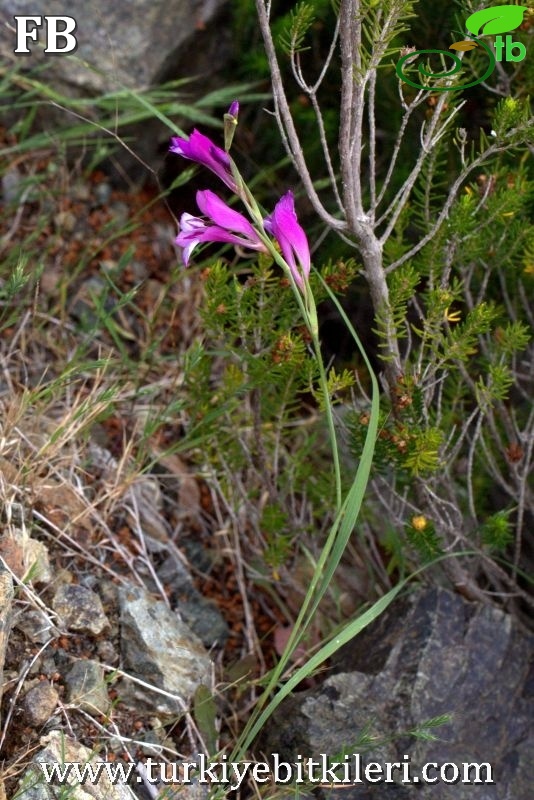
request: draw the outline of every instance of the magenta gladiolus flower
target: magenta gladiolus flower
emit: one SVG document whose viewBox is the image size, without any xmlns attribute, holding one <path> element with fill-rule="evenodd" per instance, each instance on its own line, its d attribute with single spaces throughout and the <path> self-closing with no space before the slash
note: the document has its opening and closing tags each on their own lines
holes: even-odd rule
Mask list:
<svg viewBox="0 0 534 800">
<path fill-rule="evenodd" d="M 175 153 L 206 167 L 216 174 L 232 191 L 237 192 L 237 186 L 232 175 L 230 158 L 227 153 L 216 145 L 208 138 L 195 129 L 187 140 L 181 137 L 171 137 L 170 152 Z"/>
<path fill-rule="evenodd" d="M 183 264 L 188 265 L 190 256 L 195 247 L 202 243 L 213 242 L 236 244 L 249 249 L 267 252 L 267 249 L 259 237 L 258 233 L 243 215 L 233 210 L 212 191 L 206 190 L 197 192 L 196 198 L 199 209 L 208 219 L 196 217 L 188 213 L 183 214 L 180 221 L 180 232 L 175 241 L 177 245 L 183 248 Z"/>
<path fill-rule="evenodd" d="M 264 220 L 265 229 L 276 238 L 280 246 L 282 254 L 298 286 L 303 290 L 304 282 L 308 278 L 310 270 L 310 253 L 306 234 L 298 222 L 295 210 L 293 193 L 289 190 L 277 203 L 272 214 Z"/>
</svg>

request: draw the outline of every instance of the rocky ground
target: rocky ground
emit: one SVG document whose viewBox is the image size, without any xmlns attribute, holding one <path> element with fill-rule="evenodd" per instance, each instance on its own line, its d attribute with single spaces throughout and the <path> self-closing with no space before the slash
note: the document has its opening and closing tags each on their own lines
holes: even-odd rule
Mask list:
<svg viewBox="0 0 534 800">
<path fill-rule="evenodd" d="M 306 573 L 286 584 L 273 574 L 270 581 L 251 580 L 239 543 L 231 534 L 231 513 L 199 467 L 194 452 L 180 452 L 183 421 L 175 403 L 181 389 L 179 357 L 201 332 L 198 310 L 203 290 L 202 275 L 179 268 L 173 244 L 175 220 L 153 186 L 117 190 L 106 175 L 56 163 L 45 150 L 13 162 L 1 181 L 4 203 L 23 198 L 2 220 L 0 247 L 4 258 L 20 249 L 24 274 L 30 276 L 8 297 L 8 287 L 2 285 L 2 335 L 0 345 L 0 488 L 2 532 L 0 538 L 1 799 L 57 800 L 65 790 L 44 785 L 36 761 L 86 761 L 96 752 L 104 760 L 136 764 L 150 757 L 171 764 L 232 745 L 257 696 L 257 683 L 276 659 L 306 584 Z M 266 730 L 258 748 L 291 759 L 297 753 L 338 752 L 340 741 L 349 746 L 371 719 L 378 737 L 388 730 L 394 737 L 379 747 L 375 757 L 397 759 L 409 751 L 417 763 L 427 760 L 483 760 L 495 764 L 497 780 L 495 787 L 455 787 L 455 797 L 488 800 L 531 800 L 529 771 L 534 755 L 532 735 L 532 637 L 511 616 L 440 589 L 418 592 L 393 607 L 368 634 L 340 654 L 326 681 L 319 677 L 291 699 Z M 79 799 L 203 797 L 207 786 L 152 787 L 139 771 L 131 789 L 105 783 L 68 794 Z M 452 712 L 441 743 L 397 738 L 430 718 Z M 353 800 L 413 797 L 413 791 L 397 786 L 352 788 L 344 794 Z M 419 800 L 453 796 L 418 787 Z M 366 573 L 355 555 L 351 578 L 363 582 Z M 283 788 L 264 787 L 269 797 L 283 795 Z M 258 787 L 249 785 L 241 796 L 257 796 Z M 331 798 L 332 792 L 322 786 L 318 796 Z"/>
<path fill-rule="evenodd" d="M 274 655 L 273 634 L 284 619 L 269 595 L 242 578 L 216 496 L 184 455 L 168 452 L 170 444 L 181 436 L 179 415 L 148 436 L 138 434 L 147 415 L 168 407 L 180 382 L 179 368 L 161 367 L 146 352 L 156 342 L 159 356 L 182 353 L 198 333 L 198 306 L 203 280 L 177 268 L 174 220 L 154 188 L 115 189 L 103 173 L 84 174 L 56 163 L 44 152 L 12 164 L 3 177 L 3 201 L 18 197 L 24 180 L 30 188 L 15 212 L 4 215 L 0 237 L 3 255 L 20 250 L 36 260 L 28 285 L 22 287 L 2 333 L 0 484 L 2 505 L 0 665 L 3 669 L 1 751 L 3 796 L 12 797 L 45 740 L 52 747 L 59 730 L 73 746 L 95 747 L 108 760 L 135 761 L 157 753 L 173 762 L 206 748 L 205 736 L 231 737 L 231 724 L 218 731 L 220 715 L 238 720 L 254 691 L 245 687 L 263 671 Z M 142 287 L 120 312 L 120 327 L 94 332 L 99 302 L 116 311 L 119 298 L 138 286 Z M 198 723 L 190 712 L 200 685 L 222 698 L 210 721 Z M 136 366 L 137 374 L 109 375 L 98 360 L 118 350 Z M 22 799 L 57 796 L 42 786 L 16 795 Z M 70 381 L 67 366 L 83 348 L 84 357 Z M 152 393 L 145 397 L 139 387 L 151 384 Z M 151 461 L 150 470 L 139 469 L 140 461 Z"/>
</svg>

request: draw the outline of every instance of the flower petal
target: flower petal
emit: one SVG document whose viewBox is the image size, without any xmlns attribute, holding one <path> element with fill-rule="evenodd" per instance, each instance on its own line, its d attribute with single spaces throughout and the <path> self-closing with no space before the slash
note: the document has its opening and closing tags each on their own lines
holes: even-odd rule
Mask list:
<svg viewBox="0 0 534 800">
<path fill-rule="evenodd" d="M 233 100 L 228 110 L 228 115 L 237 119 L 239 112 L 239 110 L 240 106 L 238 100 Z"/>
<path fill-rule="evenodd" d="M 289 190 L 277 203 L 272 214 L 264 222 L 264 226 L 278 241 L 284 258 L 289 266 L 297 284 L 302 288 L 305 280 L 309 275 L 311 263 L 308 241 L 304 231 L 298 222 L 295 210 L 293 193 Z"/>
<path fill-rule="evenodd" d="M 206 225 L 205 221 L 186 212 L 184 212 L 181 217 L 180 222 L 180 228 L 181 232 L 185 232 L 190 233 L 196 231 L 202 231 L 205 229 Z"/>
<path fill-rule="evenodd" d="M 189 138 L 172 137 L 170 151 L 205 166 L 213 172 L 233 191 L 238 190 L 232 174 L 230 158 L 227 153 L 216 145 L 206 136 L 194 129 Z"/>
<path fill-rule="evenodd" d="M 236 231 L 259 241 L 258 235 L 256 231 L 247 219 L 240 213 L 231 208 L 213 192 L 209 190 L 197 191 L 196 199 L 199 209 L 214 222 L 224 228 Z"/>
<path fill-rule="evenodd" d="M 182 260 L 187 268 L 190 256 L 193 250 L 201 241 L 202 234 L 206 227 L 204 221 L 186 212 L 180 218 L 180 231 L 174 242 L 183 249 L 182 256 Z"/>
<path fill-rule="evenodd" d="M 238 232 L 243 235 L 238 235 L 227 229 L 218 225 L 210 225 L 208 221 L 185 212 L 182 216 L 180 222 L 180 231 L 175 240 L 176 244 L 183 249 L 182 258 L 187 267 L 192 252 L 199 244 L 213 242 L 236 244 L 248 249 L 266 251 L 266 247 L 261 241 L 257 233 L 245 219 L 241 220 L 250 227 L 250 231 L 243 226 Z M 214 196 L 222 205 L 226 205 L 215 195 Z M 237 212 L 233 212 L 239 217 L 242 217 Z"/>
</svg>

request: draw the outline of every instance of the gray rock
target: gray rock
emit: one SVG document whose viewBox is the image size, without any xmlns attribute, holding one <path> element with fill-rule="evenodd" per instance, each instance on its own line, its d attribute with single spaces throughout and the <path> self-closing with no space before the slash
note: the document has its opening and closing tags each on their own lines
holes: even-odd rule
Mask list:
<svg viewBox="0 0 534 800">
<path fill-rule="evenodd" d="M 109 666 L 116 664 L 119 658 L 119 655 L 112 642 L 108 641 L 107 639 L 103 639 L 97 643 L 97 653 L 102 662 L 103 662 Z"/>
<path fill-rule="evenodd" d="M 88 328 L 97 324 L 99 312 L 96 311 L 96 303 L 101 304 L 103 309 L 110 314 L 116 304 L 109 294 L 109 288 L 105 281 L 99 276 L 95 275 L 90 277 L 79 286 L 74 296 L 71 300 L 69 310 L 72 317 Z"/>
<path fill-rule="evenodd" d="M 0 182 L 1 192 L 3 201 L 6 205 L 20 201 L 24 188 L 23 175 L 17 167 L 10 167 L 4 170 Z"/>
<path fill-rule="evenodd" d="M 169 715 L 182 714 L 199 684 L 210 684 L 211 674 L 211 661 L 200 640 L 178 616 L 170 610 L 164 602 L 153 599 L 148 593 L 139 587 L 132 586 L 119 588 L 121 635 L 120 643 L 124 670 L 134 677 L 171 695 L 157 693 L 132 681 L 127 683 L 121 691 L 121 699 L 154 710 L 156 714 Z"/>
<path fill-rule="evenodd" d="M 7 645 L 11 629 L 12 619 L 12 604 L 14 593 L 11 575 L 0 561 L 0 702 L 2 698 L 2 690 L 4 685 L 3 674 Z"/>
<path fill-rule="evenodd" d="M 414 774 L 426 763 L 490 763 L 495 784 L 424 784 L 367 784 L 343 787 L 344 800 L 402 799 L 414 797 L 425 800 L 454 796 L 456 800 L 528 800 L 532 797 L 531 766 L 534 759 L 534 636 L 522 630 L 515 620 L 496 608 L 471 603 L 443 589 L 420 590 L 396 603 L 341 651 L 335 659 L 334 670 L 343 670 L 329 677 L 319 689 L 298 694 L 282 705 L 264 733 L 260 746 L 264 752 L 277 752 L 290 762 L 299 754 L 314 755 L 360 752 L 366 761 L 400 761 L 408 753 Z M 433 730 L 439 739 L 434 741 L 402 736 L 423 723 L 442 714 L 452 714 L 452 721 Z M 360 748 L 352 749 L 364 731 L 384 742 L 365 753 Z M 340 792 L 322 790 L 324 796 L 336 800 Z"/>
<path fill-rule="evenodd" d="M 35 609 L 28 610 L 24 609 L 14 620 L 14 627 L 22 631 L 28 640 L 33 643 L 44 643 L 57 635 L 57 631 L 52 622 L 43 611 Z"/>
<path fill-rule="evenodd" d="M 23 710 L 28 723 L 35 726 L 40 726 L 46 723 L 53 714 L 56 708 L 59 697 L 58 693 L 54 687 L 45 681 L 42 681 L 27 692 L 23 701 Z"/>
<path fill-rule="evenodd" d="M 14 25 L 13 15 L 56 15 L 73 17 L 78 25 L 74 33 L 78 46 L 73 56 L 45 56 L 42 47 L 28 40 L 31 55 L 14 57 L 13 52 L 16 46 L 16 36 L 5 28 L 2 34 L 0 53 L 5 59 L 29 62 L 23 66 L 33 67 L 45 63 L 49 66 L 48 78 L 53 77 L 60 88 L 79 87 L 90 93 L 128 88 L 143 88 L 166 77 L 180 77 L 179 73 L 174 72 L 185 49 L 192 48 L 206 52 L 217 46 L 216 29 L 206 40 L 205 29 L 224 5 L 224 0 L 118 0 L 104 6 L 96 0 L 0 0 L 1 17 Z M 44 44 L 46 27 L 39 29 L 40 42 Z M 191 65 L 190 74 L 196 74 L 195 66 Z M 66 42 L 59 42 L 59 47 L 64 47 Z"/>
<path fill-rule="evenodd" d="M 72 800 L 137 800 L 137 796 L 127 785 L 120 783 L 113 785 L 106 773 L 102 772 L 97 783 L 65 787 L 56 785 L 47 785 L 43 779 L 43 774 L 40 764 L 45 764 L 75 762 L 82 764 L 90 763 L 95 766 L 102 760 L 95 757 L 93 752 L 62 732 L 56 730 L 41 739 L 42 748 L 33 759 L 33 762 L 25 772 L 19 783 L 16 800 L 59 800 L 67 797 Z"/>
<path fill-rule="evenodd" d="M 52 575 L 47 548 L 43 543 L 32 539 L 25 521 L 26 513 L 24 506 L 19 503 L 7 503 L 3 512 L 5 521 L 0 538 L 0 549 L 5 561 L 17 577 L 27 582 L 46 583 L 52 581 Z"/>
<path fill-rule="evenodd" d="M 38 661 L 40 668 L 39 673 L 45 675 L 50 678 L 57 672 L 57 668 L 56 663 L 54 656 L 43 654 L 43 658 Z"/>
<path fill-rule="evenodd" d="M 211 796 L 210 787 L 207 783 L 199 783 L 198 779 L 193 778 L 190 784 L 180 787 L 178 797 L 182 800 L 207 800 Z M 295 800 L 295 796 L 291 799 Z"/>
<path fill-rule="evenodd" d="M 100 664 L 94 661 L 81 659 L 75 661 L 69 672 L 64 676 L 68 691 L 67 698 L 68 702 L 92 714 L 108 714 L 111 704 L 108 694 L 104 670 Z"/>
<path fill-rule="evenodd" d="M 222 647 L 229 636 L 228 626 L 221 613 L 215 603 L 201 595 L 198 590 L 190 591 L 188 598 L 178 603 L 178 611 L 190 628 L 200 639 L 205 646 L 209 648 L 214 646 Z"/>
<path fill-rule="evenodd" d="M 48 549 L 44 543 L 30 538 L 28 542 L 28 559 L 32 566 L 30 573 L 32 582 L 39 584 L 49 584 L 53 579 L 53 574 Z"/>
<path fill-rule="evenodd" d="M 63 584 L 57 590 L 52 601 L 52 607 L 68 630 L 98 635 L 111 626 L 104 611 L 101 600 L 97 594 L 84 586 L 72 584 Z"/>
<path fill-rule="evenodd" d="M 94 190 L 95 198 L 96 202 L 100 205 L 105 206 L 108 204 L 111 198 L 112 191 L 112 187 L 110 183 L 102 181 L 104 182 L 97 184 Z"/>
<path fill-rule="evenodd" d="M 155 731 L 150 729 L 151 730 L 144 731 L 136 735 L 136 741 L 143 744 L 138 744 L 144 756 L 149 756 L 156 759 L 161 757 L 163 751 L 161 737 L 159 731 Z"/>
<path fill-rule="evenodd" d="M 196 588 L 189 573 L 185 569 L 181 560 L 174 555 L 171 550 L 168 558 L 157 568 L 157 574 L 160 582 L 171 589 L 174 596 L 178 596 L 177 611 L 184 621 L 201 640 L 208 649 L 214 646 L 222 647 L 226 641 L 229 635 L 228 625 L 215 603 L 202 595 Z"/>
</svg>

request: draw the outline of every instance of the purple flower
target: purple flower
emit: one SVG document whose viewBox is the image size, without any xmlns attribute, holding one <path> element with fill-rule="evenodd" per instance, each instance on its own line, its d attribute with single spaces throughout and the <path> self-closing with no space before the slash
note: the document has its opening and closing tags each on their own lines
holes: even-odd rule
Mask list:
<svg viewBox="0 0 534 800">
<path fill-rule="evenodd" d="M 192 250 L 199 244 L 209 242 L 220 242 L 240 245 L 246 248 L 268 252 L 257 232 L 244 216 L 230 208 L 215 194 L 208 190 L 197 192 L 196 198 L 199 209 L 208 219 L 203 219 L 187 213 L 183 214 L 180 221 L 180 232 L 175 241 L 177 245 L 183 248 L 183 261 L 187 267 Z"/>
<path fill-rule="evenodd" d="M 303 290 L 304 282 L 308 278 L 310 270 L 310 256 L 309 247 L 306 235 L 298 222 L 295 210 L 293 193 L 289 190 L 277 203 L 272 214 L 264 220 L 265 229 L 276 238 L 280 246 L 282 254 L 298 286 Z"/>
<path fill-rule="evenodd" d="M 205 166 L 217 175 L 232 191 L 237 192 L 237 187 L 232 175 L 230 158 L 226 152 L 217 146 L 208 138 L 195 129 L 187 140 L 181 137 L 172 137 L 170 151 Z"/>
</svg>

